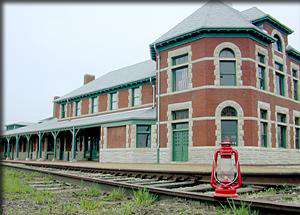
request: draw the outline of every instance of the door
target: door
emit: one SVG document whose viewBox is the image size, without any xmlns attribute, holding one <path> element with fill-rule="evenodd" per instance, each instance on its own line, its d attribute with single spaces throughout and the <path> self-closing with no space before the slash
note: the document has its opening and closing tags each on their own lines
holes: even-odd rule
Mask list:
<svg viewBox="0 0 300 215">
<path fill-rule="evenodd" d="M 188 143 L 189 137 L 188 133 L 189 133 L 188 127 L 188 123 L 175 123 L 177 124 L 173 124 L 173 145 L 172 160 L 175 161 L 180 162 L 184 162 L 188 161 Z"/>
<path fill-rule="evenodd" d="M 221 140 L 223 141 L 228 140 L 233 144 L 236 146 L 238 146 L 238 132 L 237 128 L 238 124 L 237 120 L 221 120 Z"/>
</svg>

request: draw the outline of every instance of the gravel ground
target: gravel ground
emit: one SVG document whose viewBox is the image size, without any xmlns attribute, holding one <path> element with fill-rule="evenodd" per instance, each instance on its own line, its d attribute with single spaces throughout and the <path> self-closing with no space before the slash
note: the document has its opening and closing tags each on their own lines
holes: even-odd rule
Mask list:
<svg viewBox="0 0 300 215">
<path fill-rule="evenodd" d="M 44 176 L 37 173 L 27 173 L 10 169 L 6 167 L 3 172 L 4 179 L 3 196 L 3 214 L 12 214 L 16 215 L 23 214 L 108 214 L 139 214 L 143 215 L 166 214 L 170 215 L 177 214 L 203 214 L 207 215 L 214 214 L 224 214 L 220 208 L 202 203 L 193 201 L 186 201 L 182 199 L 165 199 L 161 200 L 146 193 L 141 196 L 129 195 L 121 190 L 116 190 L 114 195 L 109 192 L 105 192 L 95 187 L 89 188 L 61 183 L 48 176 Z M 47 190 L 49 187 L 61 187 L 61 189 L 51 188 L 52 190 Z"/>
</svg>

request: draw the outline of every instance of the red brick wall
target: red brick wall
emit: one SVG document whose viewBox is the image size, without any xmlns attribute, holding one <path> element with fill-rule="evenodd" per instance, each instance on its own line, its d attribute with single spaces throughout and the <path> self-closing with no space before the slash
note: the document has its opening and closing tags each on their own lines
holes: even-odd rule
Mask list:
<svg viewBox="0 0 300 215">
<path fill-rule="evenodd" d="M 107 104 L 108 94 L 103 94 L 99 95 L 99 100 L 98 98 L 99 104 L 99 112 L 106 111 L 107 109 Z"/>
<path fill-rule="evenodd" d="M 84 98 L 83 100 L 82 98 L 81 109 L 81 114 L 84 115 L 88 114 L 89 112 L 89 99 L 88 98 Z"/>
<path fill-rule="evenodd" d="M 60 116 L 60 105 L 58 103 L 54 103 L 53 105 L 54 111 L 54 117 L 58 118 L 59 120 Z"/>
<path fill-rule="evenodd" d="M 152 103 L 153 95 L 153 89 L 151 84 L 149 83 L 150 84 L 146 84 L 142 85 L 142 89 L 141 91 L 142 95 L 142 99 L 141 103 L 143 104 L 147 104 Z"/>
<path fill-rule="evenodd" d="M 107 128 L 107 148 L 125 148 L 126 146 L 126 126 L 119 126 L 117 127 L 113 127 Z"/>
<path fill-rule="evenodd" d="M 118 99 L 118 108 L 124 108 L 128 107 L 128 101 L 129 93 L 128 89 L 121 89 L 120 91 L 119 89 L 118 97 L 119 101 Z"/>
</svg>

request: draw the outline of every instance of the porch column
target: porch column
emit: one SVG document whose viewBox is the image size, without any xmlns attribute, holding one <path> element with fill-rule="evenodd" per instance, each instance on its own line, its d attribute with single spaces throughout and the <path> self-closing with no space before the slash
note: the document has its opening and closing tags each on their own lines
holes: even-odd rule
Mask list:
<svg viewBox="0 0 300 215">
<path fill-rule="evenodd" d="M 42 133 L 39 132 L 38 135 L 39 142 L 38 145 L 39 145 L 38 152 L 38 159 L 41 160 L 42 158 L 42 135 L 43 137 Z"/>
<path fill-rule="evenodd" d="M 72 133 L 72 142 L 71 157 L 71 161 L 75 161 L 76 159 L 76 151 L 75 153 L 76 145 L 76 137 L 79 130 L 80 129 L 75 129 L 75 127 L 73 127 L 71 131 Z"/>
<path fill-rule="evenodd" d="M 9 160 L 10 158 L 10 137 L 6 137 L 7 141 L 7 155 L 6 160 Z"/>
<path fill-rule="evenodd" d="M 19 158 L 19 137 L 20 136 L 16 135 L 16 156 L 15 160 L 18 160 Z"/>
<path fill-rule="evenodd" d="M 52 132 L 51 132 L 53 136 L 54 146 L 54 153 L 53 160 L 51 161 L 55 161 L 57 157 L 56 158 L 57 154 L 56 156 L 57 152 L 57 138 L 59 131 L 55 132 L 56 131 Z"/>
<path fill-rule="evenodd" d="M 27 142 L 26 145 L 26 160 L 29 160 L 30 149 L 29 144 L 30 146 L 29 140 L 30 142 L 30 135 L 26 135 Z"/>
</svg>

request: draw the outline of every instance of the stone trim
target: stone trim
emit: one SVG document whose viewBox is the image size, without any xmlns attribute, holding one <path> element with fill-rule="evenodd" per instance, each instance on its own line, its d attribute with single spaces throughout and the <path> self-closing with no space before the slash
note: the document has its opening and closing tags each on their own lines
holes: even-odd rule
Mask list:
<svg viewBox="0 0 300 215">
<path fill-rule="evenodd" d="M 190 44 L 189 46 L 187 46 L 171 51 L 168 52 L 168 56 L 167 60 L 168 64 L 167 73 L 167 93 L 169 93 L 173 92 L 172 86 L 174 84 L 172 83 L 173 79 L 172 69 L 183 66 L 188 66 L 188 89 L 192 88 L 192 52 Z M 184 54 L 188 54 L 188 62 L 180 65 L 173 66 L 172 63 L 172 58 Z"/>
<path fill-rule="evenodd" d="M 132 125 L 131 126 L 131 148 L 134 148 L 135 150 L 136 146 L 136 132 L 137 126 L 138 125 L 134 124 Z"/>
<path fill-rule="evenodd" d="M 131 135 L 129 132 L 130 132 L 130 125 L 126 125 L 126 143 L 125 147 L 128 148 L 129 148 L 129 139 Z"/>
<path fill-rule="evenodd" d="M 272 124 L 271 119 L 271 111 L 270 104 L 265 102 L 259 101 L 258 102 L 257 111 L 258 119 L 257 124 L 258 122 L 258 146 L 260 147 L 264 147 L 261 144 L 261 126 L 260 122 L 267 122 L 268 124 L 267 130 L 268 129 L 267 133 L 268 137 L 267 142 L 267 147 L 270 148 L 272 147 L 272 135 L 271 128 Z M 260 109 L 268 110 L 267 111 L 267 120 L 261 119 Z"/>
<path fill-rule="evenodd" d="M 240 49 L 235 44 L 228 42 L 223 42 L 216 47 L 214 51 L 214 62 L 215 68 L 214 72 L 215 78 L 214 84 L 218 86 L 220 86 L 220 71 L 219 64 L 220 60 L 219 55 L 222 50 L 226 48 L 228 48 L 232 50 L 234 52 L 235 56 L 234 61 L 235 59 L 236 65 L 236 86 L 241 86 L 243 85 L 241 75 L 242 77 L 242 73 L 241 66 L 242 66 L 241 53 Z"/>
<path fill-rule="evenodd" d="M 151 125 L 151 148 L 157 148 L 156 141 L 157 143 L 157 126 L 155 125 Z"/>
<path fill-rule="evenodd" d="M 173 146 L 172 142 L 173 138 L 173 134 L 172 123 L 174 123 L 178 120 L 173 120 L 172 117 L 172 112 L 175 111 L 179 110 L 188 109 L 189 113 L 189 118 L 187 119 L 181 120 L 181 122 L 188 122 L 189 126 L 189 140 L 188 147 L 192 146 L 193 128 L 193 122 L 192 118 L 193 112 L 192 103 L 190 100 L 189 102 L 177 103 L 170 104 L 168 105 L 167 120 L 168 118 L 167 125 L 167 148 L 172 152 Z M 169 162 L 173 161 L 172 160 L 172 153 L 170 153 L 169 154 Z"/>
<path fill-rule="evenodd" d="M 216 128 L 215 132 L 216 140 L 216 146 L 219 146 L 221 142 L 221 120 L 224 119 L 234 119 L 238 121 L 238 145 L 239 147 L 244 146 L 244 128 L 243 130 L 244 122 L 244 113 L 242 107 L 235 101 L 229 100 L 225 100 L 227 101 L 224 101 L 217 106 L 215 113 L 215 120 Z M 237 113 L 237 117 L 221 117 L 221 113 L 224 108 L 228 106 L 230 106 L 236 109 Z"/>
<path fill-rule="evenodd" d="M 277 52 L 285 55 L 286 47 L 286 45 L 284 39 L 279 31 L 275 29 L 274 28 L 271 34 L 272 38 L 273 37 L 276 35 L 278 35 L 281 41 L 282 47 L 282 52 L 276 50 L 274 48 L 274 42 L 272 46 L 273 55 L 275 50 L 276 51 L 277 51 Z"/>
<path fill-rule="evenodd" d="M 264 66 L 265 70 L 265 83 L 266 91 L 270 91 L 269 80 L 269 59 L 268 50 L 260 46 L 256 45 L 255 46 L 255 51 L 256 59 L 255 63 L 256 69 L 256 86 L 259 90 L 260 89 L 259 82 L 258 70 L 258 66 L 260 65 Z M 259 60 L 258 54 L 261 54 L 265 56 L 265 63 L 261 63 Z"/>
<path fill-rule="evenodd" d="M 103 130 L 103 141 L 104 145 L 103 143 L 103 149 L 106 149 L 107 147 L 107 127 L 104 127 Z"/>
<path fill-rule="evenodd" d="M 291 148 L 290 143 L 290 126 L 289 121 L 290 123 L 289 109 L 284 107 L 278 106 L 276 104 L 275 109 L 275 125 L 276 131 L 276 148 L 279 148 L 279 144 L 278 140 L 277 131 L 278 125 L 285 125 L 286 127 L 286 148 Z M 281 113 L 286 115 L 286 123 L 278 122 L 277 115 L 277 113 Z"/>
</svg>

